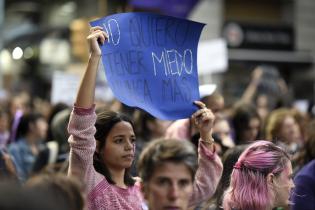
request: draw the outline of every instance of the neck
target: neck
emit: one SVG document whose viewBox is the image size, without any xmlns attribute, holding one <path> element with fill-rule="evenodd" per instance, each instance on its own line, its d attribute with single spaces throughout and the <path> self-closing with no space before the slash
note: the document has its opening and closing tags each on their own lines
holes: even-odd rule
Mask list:
<svg viewBox="0 0 315 210">
<path fill-rule="evenodd" d="M 125 169 L 109 169 L 111 176 L 113 180 L 116 184 L 119 187 L 123 188 L 127 188 L 126 184 L 124 182 Z"/>
</svg>

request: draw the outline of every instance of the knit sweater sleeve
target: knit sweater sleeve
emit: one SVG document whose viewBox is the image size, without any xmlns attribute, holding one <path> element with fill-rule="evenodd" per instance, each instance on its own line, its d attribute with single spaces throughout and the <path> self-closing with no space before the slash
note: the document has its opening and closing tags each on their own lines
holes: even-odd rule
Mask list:
<svg viewBox="0 0 315 210">
<path fill-rule="evenodd" d="M 201 140 L 198 147 L 198 162 L 199 166 L 195 176 L 195 180 L 193 188 L 193 193 L 190 199 L 189 206 L 193 207 L 210 198 L 214 194 L 221 177 L 222 176 L 223 166 L 220 158 L 215 151 L 210 151 Z"/>
<path fill-rule="evenodd" d="M 80 180 L 84 181 L 87 189 L 85 190 L 90 191 L 94 187 L 102 180 L 102 176 L 95 171 L 93 164 L 93 156 L 96 147 L 96 143 L 94 137 L 96 130 L 94 126 L 96 119 L 95 108 L 94 106 L 89 110 L 84 110 L 78 107 L 74 107 L 69 120 L 68 131 L 70 135 L 68 141 L 70 145 L 69 166 L 68 175 L 77 177 Z"/>
</svg>

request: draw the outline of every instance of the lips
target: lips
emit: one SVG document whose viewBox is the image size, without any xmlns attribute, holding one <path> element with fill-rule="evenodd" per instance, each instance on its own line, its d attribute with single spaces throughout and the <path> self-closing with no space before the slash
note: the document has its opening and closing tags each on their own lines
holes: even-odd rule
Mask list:
<svg viewBox="0 0 315 210">
<path fill-rule="evenodd" d="M 134 159 L 134 155 L 133 154 L 130 154 L 122 156 L 123 158 L 128 159 Z"/>
</svg>

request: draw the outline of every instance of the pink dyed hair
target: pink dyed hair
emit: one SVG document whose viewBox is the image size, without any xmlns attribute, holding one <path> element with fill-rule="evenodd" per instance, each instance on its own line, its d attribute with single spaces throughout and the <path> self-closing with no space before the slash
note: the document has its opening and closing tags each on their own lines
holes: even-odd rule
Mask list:
<svg viewBox="0 0 315 210">
<path fill-rule="evenodd" d="M 231 175 L 230 184 L 229 188 L 225 192 L 223 200 L 223 206 L 224 210 L 229 210 L 233 209 L 242 210 L 265 210 L 273 207 L 275 196 L 272 190 L 268 187 L 267 178 L 268 173 L 272 173 L 276 176 L 280 174 L 286 167 L 286 165 L 290 159 L 287 153 L 283 149 L 268 141 L 261 140 L 253 143 L 240 155 L 238 161 L 235 165 Z"/>
</svg>

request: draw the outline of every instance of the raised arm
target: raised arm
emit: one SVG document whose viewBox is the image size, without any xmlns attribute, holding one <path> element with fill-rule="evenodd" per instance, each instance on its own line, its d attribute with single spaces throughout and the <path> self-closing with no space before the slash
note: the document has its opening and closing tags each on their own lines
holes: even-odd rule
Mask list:
<svg viewBox="0 0 315 210">
<path fill-rule="evenodd" d="M 259 67 L 253 70 L 252 75 L 251 80 L 249 84 L 245 90 L 241 98 L 241 103 L 252 103 L 254 97 L 257 92 L 257 89 L 260 82 L 263 74 L 263 70 Z"/>
<path fill-rule="evenodd" d="M 212 136 L 212 130 L 215 117 L 211 110 L 206 108 L 206 106 L 202 102 L 196 101 L 195 103 L 200 109 L 193 114 L 192 117 L 193 121 L 198 129 L 200 133 L 200 138 L 198 148 L 198 164 L 199 166 L 195 176 L 194 186 L 193 193 L 190 199 L 189 206 L 193 207 L 210 198 L 214 193 L 216 189 L 222 174 L 223 166 L 220 157 L 216 154 Z"/>
<path fill-rule="evenodd" d="M 196 101 L 194 102 L 200 109 L 195 112 L 192 116 L 193 121 L 195 124 L 200 133 L 200 141 L 202 141 L 207 144 L 204 145 L 211 151 L 214 151 L 214 141 L 212 137 L 212 130 L 215 117 L 211 110 L 207 108 L 205 104 L 199 101 Z"/>
<path fill-rule="evenodd" d="M 95 178 L 97 175 L 93 166 L 93 156 L 96 147 L 96 143 L 94 136 L 96 130 L 94 125 L 96 120 L 96 115 L 94 109 L 94 97 L 96 78 L 101 52 L 99 45 L 105 42 L 106 34 L 102 31 L 100 27 L 91 28 L 90 34 L 87 38 L 90 45 L 90 56 L 87 67 L 80 84 L 77 95 L 74 108 L 69 121 L 68 131 L 70 135 L 68 141 L 70 146 L 69 165 L 68 175 L 75 176 L 82 180 L 84 180 L 88 190 L 92 189 L 99 180 Z"/>
<path fill-rule="evenodd" d="M 102 28 L 97 26 L 92 28 L 90 34 L 87 38 L 88 41 L 90 46 L 90 55 L 87 66 L 86 70 L 80 84 L 76 99 L 76 103 L 75 101 L 76 106 L 84 108 L 90 108 L 94 103 L 95 88 L 97 72 L 98 67 L 101 56 L 101 50 L 99 46 L 99 44 L 104 44 L 105 40 L 108 38 L 106 33 L 102 30 Z"/>
</svg>

